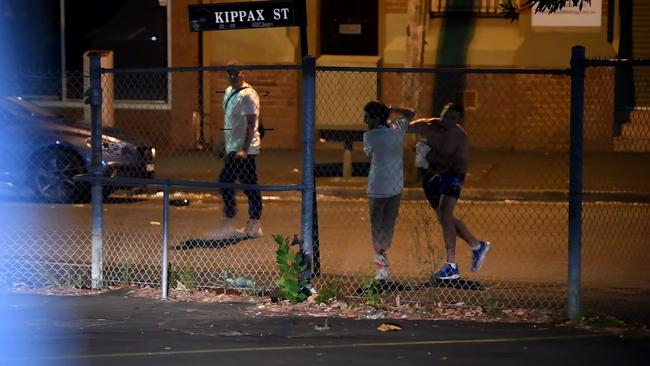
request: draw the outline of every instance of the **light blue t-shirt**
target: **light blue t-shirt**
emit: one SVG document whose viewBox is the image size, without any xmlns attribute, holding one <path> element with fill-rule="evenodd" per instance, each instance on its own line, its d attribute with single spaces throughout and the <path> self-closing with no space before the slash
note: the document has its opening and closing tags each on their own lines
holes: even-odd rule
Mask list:
<svg viewBox="0 0 650 366">
<path fill-rule="evenodd" d="M 403 153 L 406 134 L 409 122 L 408 119 L 401 118 L 397 120 L 388 122 L 388 127 L 381 127 L 365 132 L 363 137 L 364 149 L 364 153 L 371 159 L 370 172 L 369 170 L 367 193 L 369 197 L 390 197 L 401 193 L 403 189 Z"/>
</svg>

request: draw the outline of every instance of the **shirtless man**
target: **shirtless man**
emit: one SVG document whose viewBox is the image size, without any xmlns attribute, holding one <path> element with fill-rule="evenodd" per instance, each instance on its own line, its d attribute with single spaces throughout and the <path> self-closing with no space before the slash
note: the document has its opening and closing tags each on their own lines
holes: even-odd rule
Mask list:
<svg viewBox="0 0 650 366">
<path fill-rule="evenodd" d="M 441 269 L 435 274 L 435 278 L 441 280 L 456 279 L 460 277 L 459 270 L 455 260 L 456 244 L 456 235 L 468 243 L 472 249 L 472 272 L 479 271 L 491 246 L 489 242 L 476 239 L 463 222 L 454 216 L 453 211 L 461 192 L 467 170 L 469 151 L 469 141 L 465 131 L 461 126 L 463 114 L 463 106 L 449 102 L 442 111 L 439 118 L 422 118 L 410 122 L 408 133 L 421 133 L 424 139 L 416 145 L 416 163 L 422 175 L 422 184 L 425 195 L 432 208 L 436 211 L 437 216 L 442 227 L 444 241 L 446 249 L 447 261 Z"/>
</svg>

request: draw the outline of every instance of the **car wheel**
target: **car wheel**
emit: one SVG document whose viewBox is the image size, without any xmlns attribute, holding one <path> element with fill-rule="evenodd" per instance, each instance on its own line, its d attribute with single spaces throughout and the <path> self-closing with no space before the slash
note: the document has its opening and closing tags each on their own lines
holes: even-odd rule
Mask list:
<svg viewBox="0 0 650 366">
<path fill-rule="evenodd" d="M 41 199 L 50 202 L 62 203 L 75 202 L 86 202 L 90 200 L 89 184 L 76 182 L 72 178 L 76 175 L 85 173 L 85 167 L 80 158 L 71 152 L 54 149 L 39 155 L 33 159 L 33 163 L 36 169 L 33 179 L 33 188 L 37 196 Z"/>
</svg>

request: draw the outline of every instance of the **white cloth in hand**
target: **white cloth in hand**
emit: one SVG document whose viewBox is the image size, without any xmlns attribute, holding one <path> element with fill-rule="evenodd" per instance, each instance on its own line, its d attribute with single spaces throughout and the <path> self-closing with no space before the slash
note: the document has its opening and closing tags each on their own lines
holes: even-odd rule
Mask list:
<svg viewBox="0 0 650 366">
<path fill-rule="evenodd" d="M 416 143 L 415 148 L 415 166 L 419 168 L 428 169 L 429 167 L 429 163 L 426 158 L 427 154 L 431 151 L 431 148 L 425 140 L 421 140 Z"/>
</svg>

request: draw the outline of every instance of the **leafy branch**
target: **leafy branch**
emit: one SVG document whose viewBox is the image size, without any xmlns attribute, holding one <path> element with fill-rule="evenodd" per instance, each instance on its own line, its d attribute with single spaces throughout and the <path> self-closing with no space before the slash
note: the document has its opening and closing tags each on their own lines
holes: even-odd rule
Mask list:
<svg viewBox="0 0 650 366">
<path fill-rule="evenodd" d="M 288 300 L 294 304 L 305 300 L 307 296 L 302 290 L 308 285 L 308 281 L 300 280 L 300 275 L 306 270 L 307 265 L 303 263 L 303 257 L 300 250 L 291 250 L 291 246 L 289 238 L 278 235 L 274 235 L 273 237 L 278 246 L 276 253 L 276 261 L 280 274 L 280 278 L 276 280 L 276 284 L 279 286 L 283 299 Z"/>
<path fill-rule="evenodd" d="M 518 19 L 521 11 L 525 9 L 534 8 L 535 13 L 546 13 L 551 14 L 561 10 L 568 5 L 571 7 L 578 7 L 581 12 L 583 7 L 586 4 L 591 5 L 591 0 L 524 0 L 520 1 L 512 0 L 504 0 L 499 5 L 501 11 L 500 12 L 505 18 L 511 20 L 511 22 Z"/>
</svg>

